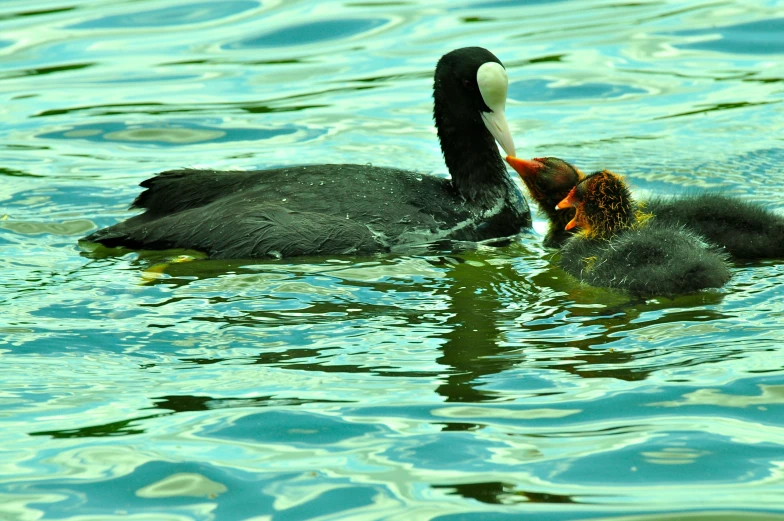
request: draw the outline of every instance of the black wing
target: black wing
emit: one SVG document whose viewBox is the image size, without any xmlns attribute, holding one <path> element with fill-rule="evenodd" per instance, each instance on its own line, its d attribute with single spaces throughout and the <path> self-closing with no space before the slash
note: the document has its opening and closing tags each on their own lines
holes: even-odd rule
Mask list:
<svg viewBox="0 0 784 521">
<path fill-rule="evenodd" d="M 136 249 L 158 249 L 185 248 L 203 251 L 213 258 L 255 258 L 334 254 L 357 254 L 389 251 L 383 239 L 372 232 L 367 226 L 352 220 L 319 213 L 294 211 L 275 205 L 263 205 L 250 201 L 244 204 L 235 200 L 230 203 L 221 201 L 153 219 L 145 213 L 94 233 L 84 239 L 111 247 L 120 246 Z"/>
</svg>

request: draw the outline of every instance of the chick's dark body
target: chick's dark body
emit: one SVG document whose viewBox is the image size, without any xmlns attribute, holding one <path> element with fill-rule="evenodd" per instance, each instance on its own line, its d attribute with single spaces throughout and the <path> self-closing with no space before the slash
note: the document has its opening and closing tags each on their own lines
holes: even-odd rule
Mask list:
<svg viewBox="0 0 784 521">
<path fill-rule="evenodd" d="M 693 292 L 707 288 L 719 288 L 730 279 L 731 274 L 726 256 L 695 234 L 682 227 L 652 222 L 638 228 L 626 230 L 609 240 L 586 238 L 576 234 L 566 241 L 562 249 L 559 264 L 564 270 L 589 285 L 624 290 L 641 297 L 649 297 L 658 295 L 671 296 Z"/>
<path fill-rule="evenodd" d="M 645 211 L 652 213 L 658 221 L 690 228 L 737 259 L 751 259 L 784 258 L 784 217 L 756 203 L 719 193 L 705 192 L 681 196 L 676 198 L 655 197 L 645 203 Z"/>
</svg>

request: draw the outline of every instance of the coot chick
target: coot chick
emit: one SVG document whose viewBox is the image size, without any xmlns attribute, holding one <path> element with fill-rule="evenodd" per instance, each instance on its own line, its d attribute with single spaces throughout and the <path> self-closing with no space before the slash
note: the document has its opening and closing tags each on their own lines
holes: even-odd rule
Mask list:
<svg viewBox="0 0 784 521">
<path fill-rule="evenodd" d="M 569 208 L 559 211 L 555 207 L 585 175 L 577 168 L 561 159 L 553 157 L 545 157 L 528 160 L 507 155 L 506 161 L 520 176 L 527 188 L 532 198 L 548 218 L 549 224 L 547 233 L 544 240 L 544 247 L 559 248 L 573 233 L 565 229 L 566 225 L 574 216 L 574 208 Z"/>
<path fill-rule="evenodd" d="M 638 219 L 639 211 L 624 181 L 612 172 L 604 170 L 590 175 L 578 183 L 558 205 L 558 209 L 575 208 L 575 215 L 565 228 L 581 230 L 567 240 L 561 249 L 560 266 L 569 273 L 589 285 L 621 289 L 641 297 L 660 295 L 669 296 L 693 292 L 702 289 L 720 287 L 730 279 L 730 272 L 726 256 L 705 242 L 702 238 L 680 226 Z"/>
<path fill-rule="evenodd" d="M 737 259 L 784 258 L 784 218 L 758 204 L 718 193 L 701 192 L 677 197 L 656 197 L 641 203 L 646 213 L 654 215 L 657 223 L 685 226 L 719 247 Z M 532 197 L 547 214 L 551 224 L 544 245 L 550 247 L 559 247 L 572 234 L 561 225 L 572 215 L 572 209 L 562 217 L 549 206 L 554 199 L 562 198 L 584 175 L 579 169 L 561 159 L 550 157 L 527 160 L 507 156 L 507 161 L 519 174 L 527 186 Z"/>
<path fill-rule="evenodd" d="M 136 249 L 187 248 L 201 251 L 213 258 L 246 258 L 357 254 L 406 250 L 417 246 L 454 241 L 479 241 L 512 236 L 531 227 L 528 205 L 508 174 L 495 141 L 511 156 L 515 149 L 504 114 L 508 81 L 504 66 L 492 53 L 478 46 L 454 50 L 439 59 L 434 76 L 434 119 L 444 159 L 452 180 L 400 169 L 350 164 L 312 165 L 242 172 L 186 169 L 163 172 L 140 183 L 144 190 L 131 205 L 146 211 L 84 238 L 111 247 L 121 246 Z"/>
<path fill-rule="evenodd" d="M 657 221 L 683 225 L 693 230 L 737 259 L 751 259 L 784 258 L 784 217 L 756 203 L 718 193 L 703 192 L 676 197 L 655 197 L 645 202 L 645 211 L 654 214 Z"/>
</svg>

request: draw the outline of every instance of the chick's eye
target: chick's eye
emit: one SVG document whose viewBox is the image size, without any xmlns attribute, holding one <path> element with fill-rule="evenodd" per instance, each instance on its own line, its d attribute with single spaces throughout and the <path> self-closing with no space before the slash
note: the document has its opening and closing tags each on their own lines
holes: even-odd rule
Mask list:
<svg viewBox="0 0 784 521">
<path fill-rule="evenodd" d="M 467 89 L 472 90 L 474 87 L 474 83 L 469 79 L 464 79 L 463 82 L 463 84 Z"/>
</svg>

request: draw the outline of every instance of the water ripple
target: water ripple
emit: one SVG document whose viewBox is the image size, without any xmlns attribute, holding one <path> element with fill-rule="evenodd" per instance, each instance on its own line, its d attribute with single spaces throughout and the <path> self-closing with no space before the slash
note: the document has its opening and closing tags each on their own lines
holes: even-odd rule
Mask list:
<svg viewBox="0 0 784 521">
<path fill-rule="evenodd" d="M 337 20 L 317 21 L 293 26 L 277 30 L 229 44 L 224 45 L 224 49 L 239 50 L 269 47 L 281 47 L 305 45 L 328 41 L 348 38 L 371 31 L 388 23 L 387 19 L 335 19 Z"/>
<path fill-rule="evenodd" d="M 137 11 L 115 15 L 104 16 L 68 26 L 69 29 L 137 29 L 141 28 L 178 26 L 182 25 L 199 24 L 241 13 L 259 6 L 259 2 L 240 0 L 225 0 L 219 3 L 211 2 L 194 3 L 190 4 L 143 11 Z"/>
</svg>

